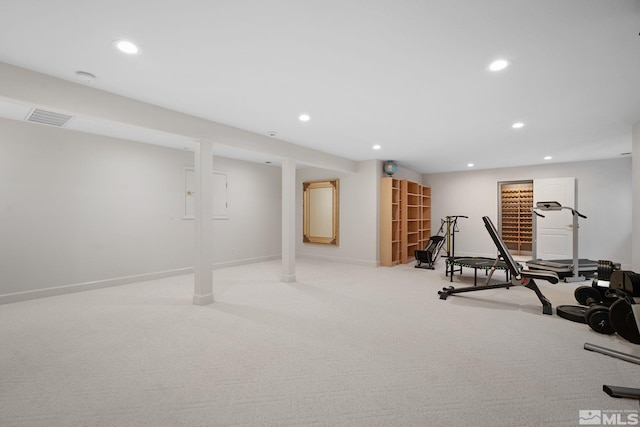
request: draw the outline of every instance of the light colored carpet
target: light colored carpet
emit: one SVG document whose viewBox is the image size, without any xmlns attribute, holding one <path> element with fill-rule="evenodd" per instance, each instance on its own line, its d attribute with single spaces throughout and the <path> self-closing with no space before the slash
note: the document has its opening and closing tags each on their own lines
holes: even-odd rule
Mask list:
<svg viewBox="0 0 640 427">
<path fill-rule="evenodd" d="M 601 391 L 603 384 L 640 388 L 640 366 L 582 349 L 585 341 L 640 356 L 640 348 L 616 336 L 598 335 L 585 326 L 543 314 L 535 293 L 522 287 L 471 293 L 439 300 L 437 290 L 449 284 L 440 260 L 435 272 L 406 266 L 375 268 L 301 259 L 297 266 L 298 283 L 281 284 L 279 261 L 215 270 L 215 303 L 206 307 L 192 306 L 193 284 L 189 275 L 0 306 L 0 426 L 369 426 L 505 426 L 578 425 L 579 410 L 637 411 L 638 401 L 611 398 Z M 554 306 L 573 303 L 573 284 L 539 284 Z M 454 278 L 454 286 L 471 284 L 473 271 L 465 269 L 465 274 Z"/>
</svg>

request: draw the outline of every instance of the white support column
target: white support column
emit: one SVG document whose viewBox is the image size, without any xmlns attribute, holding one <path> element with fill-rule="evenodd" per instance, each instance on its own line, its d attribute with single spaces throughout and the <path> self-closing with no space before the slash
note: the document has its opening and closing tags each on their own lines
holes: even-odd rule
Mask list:
<svg viewBox="0 0 640 427">
<path fill-rule="evenodd" d="M 193 304 L 198 305 L 206 305 L 214 302 L 213 293 L 213 142 L 208 140 L 202 140 L 196 150 L 195 155 L 196 182 L 195 189 L 195 240 L 196 244 L 194 274 L 194 289 Z"/>
<path fill-rule="evenodd" d="M 287 283 L 296 282 L 295 269 L 295 256 L 296 244 L 295 240 L 296 230 L 296 204 L 295 200 L 296 184 L 296 173 L 295 160 L 290 158 L 282 160 L 282 261 L 282 272 L 281 281 Z"/>
</svg>

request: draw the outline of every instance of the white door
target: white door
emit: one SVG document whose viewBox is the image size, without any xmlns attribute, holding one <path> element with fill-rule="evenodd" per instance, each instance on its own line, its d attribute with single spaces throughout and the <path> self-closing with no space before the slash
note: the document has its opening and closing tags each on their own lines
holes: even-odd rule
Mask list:
<svg viewBox="0 0 640 427">
<path fill-rule="evenodd" d="M 536 217 L 535 249 L 534 258 L 546 260 L 573 259 L 573 231 L 572 226 L 573 218 L 570 210 L 564 209 L 557 211 L 546 211 L 536 210 L 546 217 Z M 562 205 L 577 209 L 575 195 L 575 178 L 571 177 L 539 179 L 533 180 L 534 208 L 538 202 L 547 201 L 556 201 Z"/>
</svg>

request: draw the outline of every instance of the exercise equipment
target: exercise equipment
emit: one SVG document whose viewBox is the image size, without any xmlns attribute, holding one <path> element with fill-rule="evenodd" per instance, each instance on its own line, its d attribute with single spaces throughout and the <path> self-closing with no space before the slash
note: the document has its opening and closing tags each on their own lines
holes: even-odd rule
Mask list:
<svg viewBox="0 0 640 427">
<path fill-rule="evenodd" d="M 458 218 L 469 218 L 466 216 L 458 215 L 448 216 L 441 220 L 441 225 L 436 235 L 430 237 L 424 250 L 415 250 L 414 254 L 416 261 L 416 268 L 434 269 L 434 265 L 444 244 L 446 243 L 447 258 L 453 257 L 455 248 L 455 233 L 459 232 L 457 224 Z"/>
<path fill-rule="evenodd" d="M 640 318 L 640 314 L 634 314 L 634 310 L 640 310 L 634 299 L 640 297 L 640 275 L 630 271 L 620 270 L 620 265 L 609 261 L 600 260 L 596 277 L 593 281 L 591 286 L 580 286 L 575 289 L 574 295 L 580 306 L 557 306 L 556 311 L 559 316 L 572 321 L 588 324 L 594 331 L 604 334 L 612 334 L 617 332 L 620 336 L 633 343 L 640 344 L 640 337 L 639 326 L 636 319 Z"/>
<path fill-rule="evenodd" d="M 565 282 L 573 282 L 584 281 L 585 277 L 580 273 L 592 273 L 596 271 L 598 264 L 594 261 L 586 259 L 579 259 L 578 254 L 578 240 L 579 226 L 578 217 L 587 219 L 587 217 L 571 207 L 563 206 L 558 201 L 544 201 L 542 202 L 537 202 L 536 206 L 532 208 L 533 216 L 533 232 L 534 238 L 532 251 L 534 259 L 527 261 L 527 265 L 530 269 L 534 269 L 552 271 L 556 272 L 558 276 L 563 277 Z M 536 210 L 545 211 L 554 211 L 567 210 L 571 211 L 573 220 L 571 225 L 573 237 L 573 259 L 569 260 L 550 260 L 536 259 L 537 245 L 536 237 L 537 217 L 546 217 Z"/>
<path fill-rule="evenodd" d="M 575 289 L 574 294 L 577 302 L 582 305 L 589 305 L 590 300 L 600 301 L 605 305 L 609 306 L 618 298 L 608 293 L 609 287 L 618 288 L 625 288 L 625 275 L 631 272 L 614 274 L 614 286 L 611 285 L 612 275 L 621 269 L 621 264 L 606 260 L 599 260 L 597 263 L 597 270 L 591 286 L 580 286 Z"/>
<path fill-rule="evenodd" d="M 616 332 L 616 328 L 611 320 L 611 307 L 618 302 L 620 298 L 624 299 L 627 295 L 632 297 L 635 293 L 640 297 L 640 278 L 633 272 L 620 270 L 620 265 L 612 267 L 617 269 L 608 273 L 608 275 L 601 269 L 598 270 L 598 274 L 591 287 L 587 286 L 580 286 L 574 291 L 574 295 L 579 303 L 589 306 L 585 313 L 585 321 L 594 331 L 605 334 L 612 334 Z M 614 263 L 608 261 L 598 261 L 601 267 L 607 267 Z M 608 286 L 601 286 L 604 281 L 608 281 Z M 637 283 L 638 290 L 634 290 L 634 283 Z M 617 324 L 623 321 L 618 319 Z"/>
<path fill-rule="evenodd" d="M 450 268 L 447 268 L 446 275 L 451 271 L 450 279 L 451 283 L 453 279 L 453 271 L 456 266 L 459 267 L 461 274 L 463 267 L 468 268 L 474 268 L 474 286 L 477 286 L 477 270 L 484 270 L 487 277 L 485 280 L 485 285 L 488 284 L 495 270 L 505 270 L 506 281 L 510 281 L 510 272 L 507 265 L 504 261 L 485 257 L 456 257 L 454 258 L 449 258 L 445 261 Z M 519 263 L 518 266 L 521 270 L 521 266 Z"/>
<path fill-rule="evenodd" d="M 584 348 L 585 350 L 597 352 L 603 354 L 626 361 L 631 363 L 640 364 L 640 357 L 610 349 L 589 343 L 585 343 Z M 603 385 L 603 391 L 613 398 L 631 398 L 640 400 L 640 388 L 634 388 L 615 386 L 607 385 Z"/>
<path fill-rule="evenodd" d="M 494 284 L 487 284 L 479 286 L 461 287 L 463 288 L 446 287 L 438 292 L 440 299 L 446 300 L 448 296 L 461 293 L 484 290 L 503 288 L 509 289 L 514 286 L 523 286 L 534 291 L 542 304 L 544 314 L 552 315 L 552 304 L 542 293 L 535 282 L 535 279 L 540 279 L 548 281 L 552 283 L 558 283 L 559 279 L 556 273 L 552 272 L 544 271 L 520 270 L 518 265 L 513 258 L 489 217 L 483 216 L 482 220 L 498 251 L 498 256 L 495 261 L 504 261 L 511 274 L 511 280 L 507 282 Z"/>
<path fill-rule="evenodd" d="M 560 305 L 556 307 L 556 314 L 560 317 L 573 322 L 587 324 L 585 316 L 587 308 L 583 306 L 569 305 Z"/>
<path fill-rule="evenodd" d="M 415 268 L 424 268 L 434 270 L 434 264 L 438 257 L 440 251 L 445 241 L 445 236 L 435 235 L 431 236 L 424 250 L 415 250 L 414 254 L 416 261 Z"/>
<path fill-rule="evenodd" d="M 627 294 L 612 304 L 609 311 L 609 317 L 611 325 L 620 336 L 629 341 L 635 344 L 640 344 L 640 304 L 636 304 L 633 298 Z"/>
<path fill-rule="evenodd" d="M 585 310 L 584 315 L 585 323 L 593 330 L 599 333 L 609 335 L 614 334 L 615 330 L 612 325 L 609 319 L 609 306 L 603 305 L 601 301 L 595 300 L 590 298 L 587 302 L 590 307 Z"/>
<path fill-rule="evenodd" d="M 585 343 L 583 349 L 596 352 L 603 354 L 633 363 L 640 365 L 640 357 L 636 356 L 610 349 L 604 347 L 589 343 Z"/>
<path fill-rule="evenodd" d="M 447 260 L 455 259 L 455 233 L 460 232 L 457 226 L 457 222 L 459 218 L 463 218 L 468 219 L 468 217 L 463 215 L 458 215 L 456 216 L 447 216 L 443 223 L 447 225 L 447 247 L 446 254 Z M 451 273 L 453 276 L 454 269 L 452 264 L 447 263 L 445 266 L 445 275 Z M 462 268 L 460 268 L 460 272 L 462 272 Z"/>
<path fill-rule="evenodd" d="M 574 296 L 576 300 L 582 306 L 574 306 L 575 310 L 582 311 L 584 317 L 582 323 L 586 323 L 596 332 L 609 335 L 615 333 L 615 329 L 611 325 L 609 318 L 609 307 L 617 298 L 608 292 L 608 286 L 600 286 L 598 283 L 610 282 L 612 271 L 620 269 L 620 265 L 609 261 L 600 260 L 597 264 L 598 266 L 596 277 L 593 281 L 591 286 L 580 286 L 574 290 Z M 559 317 L 566 317 L 561 314 L 567 309 L 567 305 L 561 309 L 559 306 L 556 310 Z"/>
<path fill-rule="evenodd" d="M 612 334 L 616 332 L 611 325 L 609 319 L 609 307 L 613 301 L 611 296 L 602 291 L 601 292 L 595 284 L 592 286 L 582 286 L 575 289 L 574 294 L 576 300 L 582 305 L 561 305 L 556 308 L 556 312 L 558 316 L 574 322 L 588 324 L 594 331 L 604 334 Z"/>
<path fill-rule="evenodd" d="M 597 272 L 591 286 L 579 286 L 574 291 L 574 296 L 580 305 L 561 305 L 556 308 L 556 312 L 558 316 L 574 322 L 588 324 L 586 317 L 587 311 L 591 306 L 604 305 L 604 309 L 611 305 L 617 298 L 606 295 L 609 288 L 609 282 L 612 272 L 620 269 L 620 264 L 616 264 L 610 261 L 602 260 L 597 261 Z M 604 322 L 608 322 L 608 311 Z M 604 285 L 606 282 L 606 286 L 600 286 L 599 282 Z M 596 321 L 596 316 L 592 320 Z"/>
<path fill-rule="evenodd" d="M 455 233 L 459 232 L 457 222 L 459 218 L 463 218 L 468 219 L 468 216 L 460 215 L 456 215 L 452 216 L 448 216 L 443 220 L 441 220 L 441 229 L 446 223 L 446 246 L 447 258 L 451 258 L 455 256 Z"/>
<path fill-rule="evenodd" d="M 617 398 L 625 398 L 640 399 L 640 389 L 636 388 L 623 387 L 607 385 L 603 385 L 603 391 L 612 397 Z"/>
</svg>

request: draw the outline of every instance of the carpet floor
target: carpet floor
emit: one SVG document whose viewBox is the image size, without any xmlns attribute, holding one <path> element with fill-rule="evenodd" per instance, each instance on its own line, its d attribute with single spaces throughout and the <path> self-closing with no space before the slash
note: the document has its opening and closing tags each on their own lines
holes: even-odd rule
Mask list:
<svg viewBox="0 0 640 427">
<path fill-rule="evenodd" d="M 583 349 L 585 341 L 640 357 L 640 347 L 615 336 L 598 335 L 587 326 L 544 314 L 535 293 L 522 287 L 469 293 L 440 300 L 436 291 L 450 284 L 440 260 L 435 271 L 414 268 L 410 265 L 376 268 L 306 259 L 297 260 L 297 283 L 280 283 L 280 262 L 274 261 L 214 271 L 214 303 L 208 306 L 193 306 L 193 275 L 186 275 L 0 306 L 0 426 L 556 426 L 576 426 L 584 414 L 615 414 L 622 418 L 638 412 L 638 401 L 611 398 L 602 391 L 603 384 L 640 388 L 640 366 Z M 573 291 L 577 284 L 539 282 L 542 291 L 554 305 L 574 304 Z M 473 285 L 473 272 L 467 270 L 453 279 L 453 286 Z"/>
</svg>

